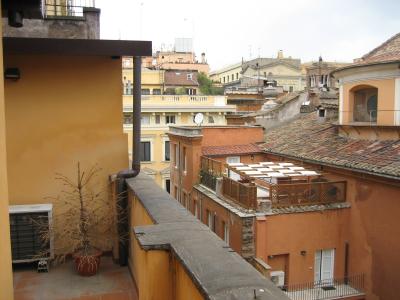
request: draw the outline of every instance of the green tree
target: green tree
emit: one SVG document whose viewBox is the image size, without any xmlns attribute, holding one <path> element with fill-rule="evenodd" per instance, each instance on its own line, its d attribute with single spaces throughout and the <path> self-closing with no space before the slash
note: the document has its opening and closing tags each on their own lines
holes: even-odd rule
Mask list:
<svg viewBox="0 0 400 300">
<path fill-rule="evenodd" d="M 198 80 L 200 92 L 204 95 L 222 95 L 225 93 L 224 92 L 223 88 L 219 87 L 217 87 L 213 84 L 212 80 L 208 78 L 206 74 L 202 72 L 201 71 L 198 75 L 197 80 Z"/>
</svg>

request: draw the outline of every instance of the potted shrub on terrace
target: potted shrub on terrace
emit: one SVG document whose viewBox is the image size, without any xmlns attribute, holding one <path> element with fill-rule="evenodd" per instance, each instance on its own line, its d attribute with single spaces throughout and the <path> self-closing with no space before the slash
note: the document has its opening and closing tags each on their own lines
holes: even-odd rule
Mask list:
<svg viewBox="0 0 400 300">
<path fill-rule="evenodd" d="M 84 276 L 91 276 L 97 273 L 100 265 L 100 260 L 102 253 L 101 249 L 107 248 L 111 248 L 112 243 L 118 236 L 117 230 L 116 215 L 118 208 L 118 203 L 112 203 L 104 192 L 95 181 L 98 176 L 101 169 L 97 167 L 93 167 L 86 171 L 82 171 L 78 162 L 75 178 L 71 179 L 61 174 L 56 174 L 56 180 L 60 182 L 64 188 L 54 200 L 55 206 L 53 226 L 49 229 L 42 230 L 42 237 L 43 243 L 48 243 L 53 236 L 56 254 L 55 263 L 64 263 L 67 256 L 72 255 L 77 272 Z"/>
</svg>

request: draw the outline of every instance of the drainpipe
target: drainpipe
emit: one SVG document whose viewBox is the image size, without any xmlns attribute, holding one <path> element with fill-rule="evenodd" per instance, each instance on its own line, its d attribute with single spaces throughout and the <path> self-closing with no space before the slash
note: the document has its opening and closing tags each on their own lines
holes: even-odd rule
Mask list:
<svg viewBox="0 0 400 300">
<path fill-rule="evenodd" d="M 132 109 L 133 107 L 132 146 L 132 163 L 131 168 L 119 172 L 117 176 L 118 180 L 117 192 L 118 202 L 118 232 L 120 240 L 119 243 L 119 264 L 125 267 L 128 263 L 128 248 L 129 246 L 126 237 L 129 236 L 130 231 L 128 219 L 128 197 L 126 179 L 136 177 L 140 171 L 140 148 L 141 126 L 141 57 L 134 57 L 134 63 L 133 76 L 134 80 Z"/>
</svg>

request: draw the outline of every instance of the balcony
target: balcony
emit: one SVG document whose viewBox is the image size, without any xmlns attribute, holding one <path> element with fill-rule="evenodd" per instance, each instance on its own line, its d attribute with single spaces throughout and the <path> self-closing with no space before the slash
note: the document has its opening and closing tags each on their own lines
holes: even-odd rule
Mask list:
<svg viewBox="0 0 400 300">
<path fill-rule="evenodd" d="M 200 183 L 214 191 L 225 198 L 236 203 L 245 209 L 255 210 L 276 209 L 293 207 L 337 204 L 346 203 L 347 182 L 338 180 L 328 180 L 329 174 L 321 174 L 315 171 L 289 163 L 262 162 L 258 164 L 247 165 L 240 163 L 227 165 L 203 156 L 201 159 L 201 178 Z M 225 170 L 228 170 L 230 177 L 226 177 Z M 219 181 L 222 186 L 218 189 Z"/>
<path fill-rule="evenodd" d="M 62 18 L 69 19 L 84 19 L 84 12 L 85 8 L 95 8 L 95 0 L 78 0 L 66 1 L 50 0 L 46 0 L 43 4 L 43 13 L 45 18 L 58 19 Z"/>
<path fill-rule="evenodd" d="M 227 105 L 227 101 L 226 96 L 216 96 L 194 95 L 142 95 L 142 107 L 144 111 L 151 109 L 161 108 L 166 107 L 177 107 L 184 110 L 185 108 L 188 109 L 195 107 L 221 111 L 235 111 L 235 105 Z M 123 100 L 124 105 L 124 109 L 130 109 L 132 105 L 132 95 L 124 95 Z"/>
<path fill-rule="evenodd" d="M 343 299 L 350 298 L 354 300 L 357 299 L 365 299 L 364 284 L 364 274 L 338 279 L 334 279 L 324 280 L 317 283 L 313 282 L 302 284 L 295 284 L 282 287 L 282 288 L 291 300 L 312 300 L 335 299 Z"/>
</svg>

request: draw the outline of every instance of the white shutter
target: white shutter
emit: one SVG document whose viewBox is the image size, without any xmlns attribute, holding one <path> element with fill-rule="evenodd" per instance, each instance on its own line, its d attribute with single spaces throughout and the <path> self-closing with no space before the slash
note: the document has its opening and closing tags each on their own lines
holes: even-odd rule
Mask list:
<svg viewBox="0 0 400 300">
<path fill-rule="evenodd" d="M 325 249 L 327 250 L 322 250 L 321 273 L 321 279 L 324 283 L 328 284 L 332 284 L 333 275 L 334 267 L 334 249 Z"/>
<path fill-rule="evenodd" d="M 241 179 L 240 175 L 235 172 L 231 171 L 232 170 L 227 170 L 228 176 L 230 178 L 237 181 Z M 227 156 L 226 161 L 228 164 L 233 163 L 240 163 L 240 156 L 231 156 L 233 157 L 228 157 Z"/>
<path fill-rule="evenodd" d="M 321 258 L 322 252 L 321 250 L 317 250 L 315 253 L 315 257 L 314 272 L 314 280 L 315 284 L 318 284 L 321 279 Z"/>
</svg>

